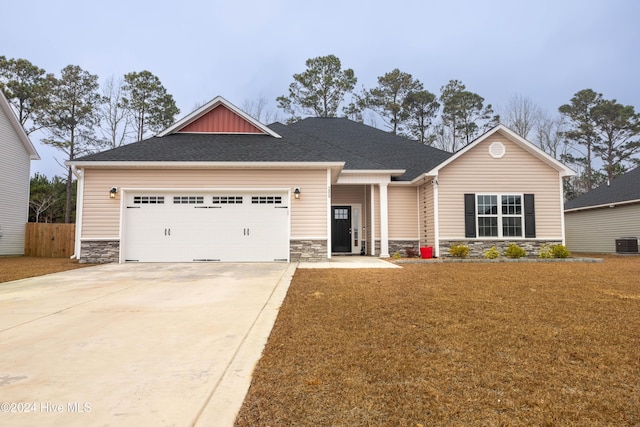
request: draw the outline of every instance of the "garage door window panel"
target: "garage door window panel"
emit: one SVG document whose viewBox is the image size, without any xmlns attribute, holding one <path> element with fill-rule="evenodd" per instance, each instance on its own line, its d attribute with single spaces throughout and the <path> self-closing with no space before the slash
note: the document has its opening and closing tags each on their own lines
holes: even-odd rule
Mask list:
<svg viewBox="0 0 640 427">
<path fill-rule="evenodd" d="M 243 202 L 243 196 L 213 196 L 212 198 L 212 202 L 214 205 L 227 204 L 242 204 Z"/>
<path fill-rule="evenodd" d="M 204 204 L 204 196 L 174 196 L 173 199 L 173 203 L 176 204 Z"/>
<path fill-rule="evenodd" d="M 133 199 L 133 203 L 136 204 L 164 204 L 164 196 L 135 196 Z"/>
</svg>

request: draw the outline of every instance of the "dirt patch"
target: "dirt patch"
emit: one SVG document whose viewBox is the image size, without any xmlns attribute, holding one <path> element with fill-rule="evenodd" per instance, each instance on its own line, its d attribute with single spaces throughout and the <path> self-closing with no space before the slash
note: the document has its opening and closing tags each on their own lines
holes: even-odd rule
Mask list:
<svg viewBox="0 0 640 427">
<path fill-rule="evenodd" d="M 22 257 L 0 257 L 0 283 L 31 277 L 39 276 L 47 274 L 86 267 L 94 264 L 81 264 L 76 260 L 65 258 L 51 258 L 29 257 Z"/>
<path fill-rule="evenodd" d="M 373 426 L 441 426 L 498 425 L 635 426 L 640 424 L 640 282 L 640 257 L 608 257 L 601 263 L 550 263 L 446 264 L 405 265 L 402 270 L 297 270 L 257 369 L 248 394 L 237 419 L 236 426 L 362 425 Z"/>
</svg>

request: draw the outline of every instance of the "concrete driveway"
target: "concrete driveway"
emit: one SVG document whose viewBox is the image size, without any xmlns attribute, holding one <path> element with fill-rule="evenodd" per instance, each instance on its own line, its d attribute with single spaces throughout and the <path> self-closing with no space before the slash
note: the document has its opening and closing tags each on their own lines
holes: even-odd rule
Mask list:
<svg viewBox="0 0 640 427">
<path fill-rule="evenodd" d="M 89 425 L 182 426 L 230 426 L 250 384 L 252 371 L 260 356 L 296 268 L 296 264 L 111 264 L 0 284 L 0 426 L 85 426 Z"/>
</svg>

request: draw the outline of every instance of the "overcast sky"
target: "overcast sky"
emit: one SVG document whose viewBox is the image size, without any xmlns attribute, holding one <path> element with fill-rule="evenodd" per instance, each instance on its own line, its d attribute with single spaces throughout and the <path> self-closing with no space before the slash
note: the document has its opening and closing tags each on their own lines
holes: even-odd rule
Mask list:
<svg viewBox="0 0 640 427">
<path fill-rule="evenodd" d="M 334 53 L 342 62 L 343 68 L 353 68 L 359 87 L 373 88 L 378 77 L 396 68 L 413 75 L 435 94 L 452 79 L 458 79 L 499 110 L 515 93 L 529 98 L 546 111 L 553 114 L 579 90 L 589 88 L 640 111 L 640 0 L 490 0 L 484 1 L 462 0 L 430 1 L 426 0 L 362 1 L 340 0 L 307 1 L 293 0 L 207 0 L 157 1 L 113 0 L 104 3 L 82 0 L 34 0 L 27 2 L 14 1 L 3 4 L 0 31 L 0 54 L 12 58 L 23 58 L 57 76 L 66 65 L 74 64 L 103 79 L 133 71 L 150 70 L 174 97 L 183 116 L 219 94 L 240 108 L 244 102 L 264 97 L 270 102 L 267 109 L 276 112 L 276 96 L 287 94 L 294 73 L 304 72 L 306 59 Z M 43 160 L 32 162 L 32 172 L 63 175 L 64 171 L 52 158 L 65 159 L 63 154 L 40 144 L 36 135 L 32 138 Z"/>
</svg>

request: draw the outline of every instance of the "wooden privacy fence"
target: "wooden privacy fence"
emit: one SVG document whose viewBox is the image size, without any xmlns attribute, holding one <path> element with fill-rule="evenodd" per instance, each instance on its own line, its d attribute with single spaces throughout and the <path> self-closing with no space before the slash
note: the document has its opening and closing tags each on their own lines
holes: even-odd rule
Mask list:
<svg viewBox="0 0 640 427">
<path fill-rule="evenodd" d="M 74 254 L 75 224 L 43 223 L 27 223 L 25 235 L 25 256 L 60 258 L 68 258 Z"/>
</svg>

